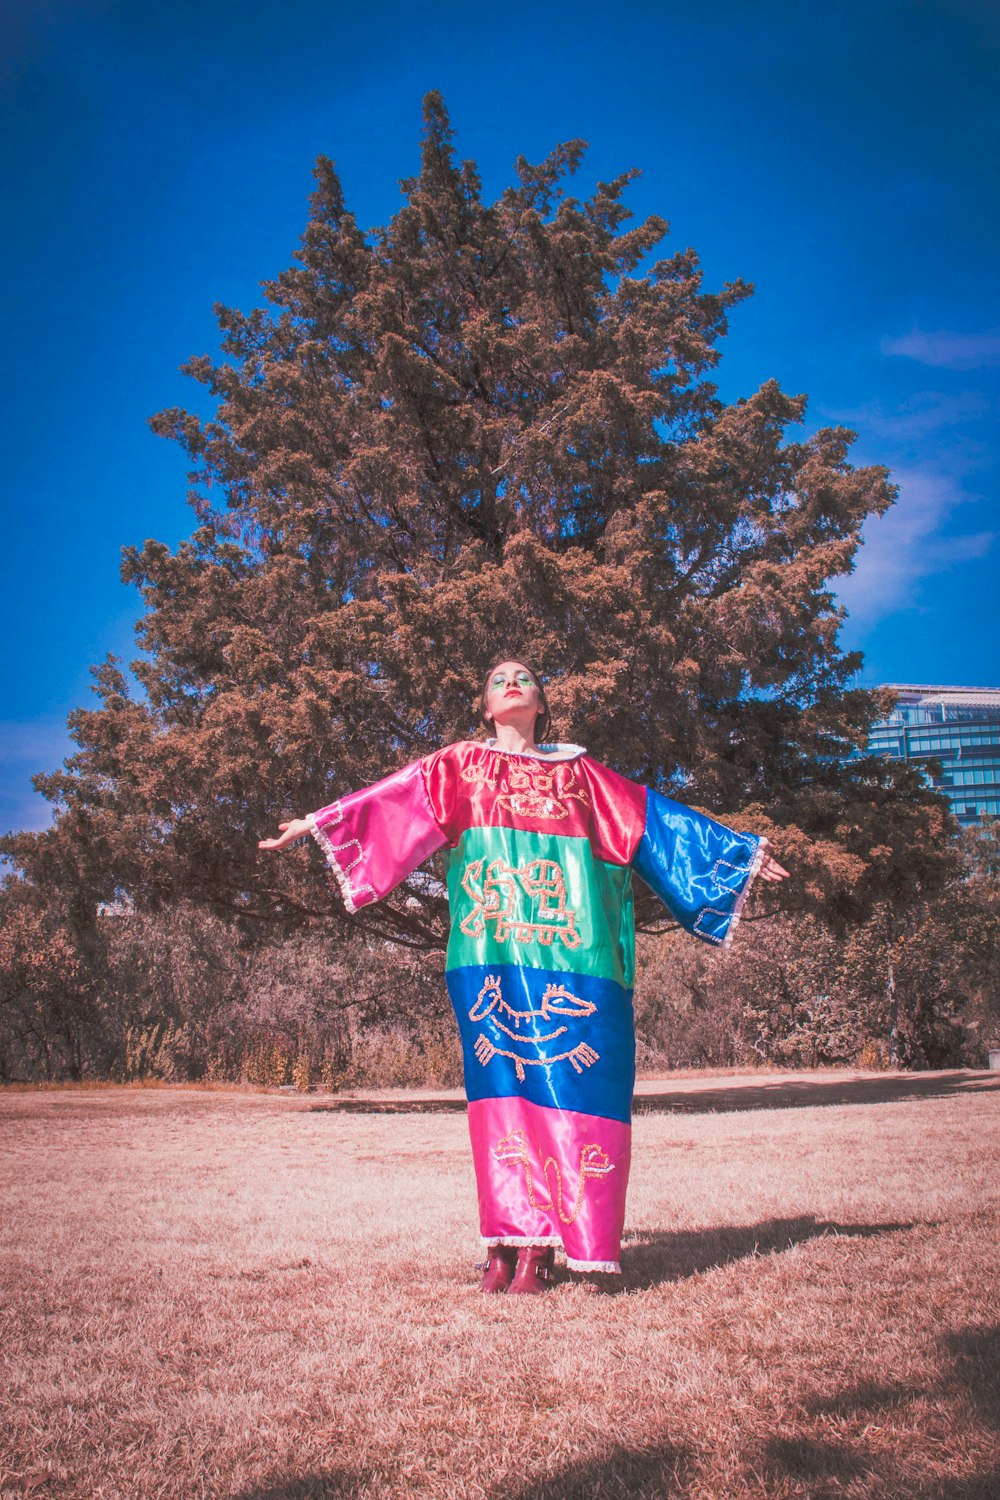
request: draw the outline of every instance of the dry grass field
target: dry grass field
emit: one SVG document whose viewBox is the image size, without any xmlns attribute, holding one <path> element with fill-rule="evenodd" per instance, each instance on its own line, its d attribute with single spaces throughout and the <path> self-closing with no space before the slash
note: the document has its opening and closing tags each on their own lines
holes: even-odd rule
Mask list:
<svg viewBox="0 0 1000 1500">
<path fill-rule="evenodd" d="M 534 1500 L 616 1496 L 740 1500 L 744 1497 L 932 1497 L 938 1500 L 996 1500 L 1000 1493 L 1000 1076 L 964 1073 L 907 1078 L 835 1075 L 692 1078 L 645 1085 L 638 1113 L 624 1282 L 568 1276 L 541 1299 L 481 1298 L 475 1290 L 474 1186 L 460 1101 L 450 1097 L 428 1113 L 411 1100 L 356 1101 L 188 1089 L 0 1091 L 0 1497 L 224 1497 L 229 1500 L 396 1496 Z"/>
</svg>

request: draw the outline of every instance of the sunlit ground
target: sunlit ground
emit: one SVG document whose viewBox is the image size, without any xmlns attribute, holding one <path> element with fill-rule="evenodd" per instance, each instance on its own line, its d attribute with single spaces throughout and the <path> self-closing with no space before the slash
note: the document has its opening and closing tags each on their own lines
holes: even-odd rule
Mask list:
<svg viewBox="0 0 1000 1500">
<path fill-rule="evenodd" d="M 304 1500 L 308 1496 L 605 1497 L 922 1497 L 993 1500 L 1000 1494 L 1000 1170 L 1000 1076 L 968 1073 L 917 1077 L 690 1078 L 648 1085 L 636 1123 L 624 1283 L 568 1276 L 540 1299 L 478 1296 L 474 1185 L 462 1111 L 367 1113 L 333 1108 L 329 1098 L 173 1089 L 0 1091 L 0 1495 Z"/>
</svg>

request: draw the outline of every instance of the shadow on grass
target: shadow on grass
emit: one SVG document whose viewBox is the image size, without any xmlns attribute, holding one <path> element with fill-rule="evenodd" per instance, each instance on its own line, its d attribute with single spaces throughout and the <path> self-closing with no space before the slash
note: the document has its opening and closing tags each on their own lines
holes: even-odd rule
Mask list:
<svg viewBox="0 0 1000 1500">
<path fill-rule="evenodd" d="M 946 1335 L 941 1340 L 943 1359 L 938 1379 L 927 1389 L 908 1384 L 882 1385 L 864 1383 L 811 1399 L 804 1407 L 810 1418 L 833 1417 L 843 1435 L 834 1441 L 811 1433 L 775 1435 L 765 1443 L 760 1466 L 769 1488 L 784 1494 L 791 1484 L 819 1500 L 843 1495 L 846 1485 L 855 1484 L 867 1495 L 918 1494 L 926 1500 L 996 1500 L 1000 1493 L 1000 1462 L 997 1458 L 996 1434 L 1000 1432 L 1000 1326 L 970 1328 Z M 922 1420 L 909 1417 L 905 1409 L 910 1403 L 929 1401 L 936 1410 L 938 1427 L 945 1409 L 951 1438 L 960 1436 L 963 1454 L 981 1453 L 984 1460 L 964 1474 L 940 1475 L 939 1436 L 929 1440 L 926 1453 L 922 1452 L 919 1434 Z M 899 1464 L 899 1453 L 886 1452 L 885 1434 L 895 1423 L 906 1437 L 905 1478 Z M 865 1437 L 873 1429 L 881 1434 L 877 1448 Z M 919 1475 L 922 1458 L 927 1458 L 927 1476 Z"/>
<path fill-rule="evenodd" d="M 753 1477 L 752 1493 L 763 1480 L 763 1494 L 804 1495 L 811 1500 L 841 1500 L 847 1489 L 875 1500 L 919 1495 L 922 1500 L 996 1500 L 1000 1493 L 1000 1471 L 995 1438 L 1000 1429 L 1000 1326 L 971 1327 L 942 1337 L 939 1377 L 930 1385 L 862 1383 L 837 1387 L 798 1406 L 806 1428 L 759 1436 L 744 1455 L 743 1480 Z M 641 1449 L 621 1448 L 572 1461 L 551 1473 L 490 1489 L 491 1500 L 607 1500 L 628 1495 L 629 1500 L 682 1500 L 698 1486 L 696 1455 L 681 1445 L 655 1440 Z M 387 1473 L 364 1476 L 343 1468 L 267 1481 L 229 1496 L 229 1500 L 354 1500 L 362 1494 L 402 1495 Z M 937 1410 L 937 1425 L 946 1412 L 951 1436 L 965 1460 L 966 1473 L 941 1474 L 940 1432 L 921 1443 L 922 1410 L 907 1412 L 908 1406 L 930 1400 Z M 812 1233 L 885 1233 L 904 1225 L 834 1226 L 811 1220 L 779 1221 L 739 1233 L 802 1234 L 802 1226 L 811 1226 Z M 837 1436 L 830 1437 L 822 1422 L 833 1417 Z"/>
<path fill-rule="evenodd" d="M 261 1484 L 233 1493 L 228 1500 L 353 1500 L 362 1493 L 373 1494 L 371 1479 L 347 1469 L 338 1468 L 298 1476 L 265 1480 Z"/>
<path fill-rule="evenodd" d="M 604 1498 L 628 1496 L 632 1500 L 679 1500 L 690 1491 L 690 1460 L 688 1454 L 672 1445 L 654 1445 L 638 1450 L 620 1448 L 604 1456 L 578 1460 L 550 1474 L 520 1485 L 508 1481 L 490 1493 L 494 1500 L 600 1500 Z M 340 1469 L 269 1481 L 231 1495 L 228 1500 L 355 1500 L 361 1493 L 403 1496 L 406 1490 L 393 1484 L 390 1476 L 382 1475 L 377 1483 L 349 1471 Z M 449 1475 L 442 1475 L 442 1493 L 458 1493 L 448 1485 Z"/>
<path fill-rule="evenodd" d="M 924 1077 L 918 1074 L 877 1074 L 860 1079 L 784 1079 L 779 1076 L 761 1083 L 722 1085 L 695 1090 L 665 1089 L 658 1093 L 636 1095 L 633 1111 L 637 1114 L 664 1112 L 710 1113 L 877 1103 L 940 1098 L 990 1091 L 1000 1091 L 1000 1073 L 957 1071 Z"/>
<path fill-rule="evenodd" d="M 665 1087 L 657 1093 L 636 1095 L 633 1106 L 635 1115 L 666 1112 L 697 1114 L 891 1102 L 949 1097 L 987 1091 L 1000 1092 L 1000 1073 L 958 1071 L 928 1075 L 875 1074 L 861 1079 L 790 1079 L 780 1076 L 750 1085 L 737 1081 L 696 1089 Z M 308 1112 L 393 1115 L 466 1112 L 465 1097 L 452 1098 L 427 1094 L 422 1097 L 398 1099 L 360 1099 L 331 1097 L 308 1104 Z"/>
<path fill-rule="evenodd" d="M 751 1474 L 763 1480 L 763 1494 L 804 1495 L 811 1500 L 841 1500 L 846 1491 L 884 1500 L 919 1494 L 922 1500 L 999 1500 L 1000 1467 L 993 1438 L 1000 1429 L 1000 1327 L 981 1327 L 946 1335 L 941 1342 L 943 1358 L 938 1379 L 928 1391 L 911 1384 L 861 1384 L 843 1387 L 805 1403 L 806 1420 L 812 1430 L 787 1431 L 764 1438 L 745 1455 L 744 1480 Z M 626 1495 L 632 1500 L 679 1500 L 691 1493 L 697 1474 L 693 1455 L 680 1446 L 652 1444 L 643 1450 L 620 1449 L 593 1459 L 577 1461 L 550 1475 L 502 1492 L 512 1500 L 605 1500 Z M 921 1413 L 907 1413 L 907 1406 L 928 1400 L 948 1412 L 956 1448 L 965 1455 L 975 1450 L 985 1456 L 978 1465 L 972 1460 L 965 1474 L 941 1474 L 940 1436 L 929 1435 L 925 1450 L 920 1439 Z M 823 1226 L 811 1220 L 815 1232 L 871 1234 L 909 1226 Z M 834 1417 L 838 1436 L 830 1438 L 821 1425 L 823 1417 Z M 889 1433 L 897 1440 L 887 1447 Z"/>
<path fill-rule="evenodd" d="M 952 1362 L 951 1374 L 954 1384 L 965 1392 L 966 1398 L 983 1424 L 1000 1433 L 1000 1324 L 969 1328 L 944 1336 L 942 1345 Z M 1000 1484 L 995 1493 L 1000 1496 Z"/>
<path fill-rule="evenodd" d="M 552 1475 L 537 1479 L 520 1488 L 512 1486 L 496 1493 L 497 1500 L 519 1500 L 601 1500 L 627 1496 L 631 1500 L 668 1500 L 689 1494 L 692 1466 L 690 1455 L 683 1449 L 669 1444 L 651 1445 L 646 1449 L 619 1448 L 604 1456 L 580 1460 L 564 1467 Z"/>
<path fill-rule="evenodd" d="M 818 1238 L 835 1237 L 866 1238 L 916 1228 L 913 1222 L 895 1222 L 868 1224 L 842 1224 L 802 1215 L 792 1219 L 773 1219 L 751 1226 L 722 1227 L 690 1232 L 640 1232 L 629 1238 L 622 1251 L 622 1278 L 609 1279 L 608 1293 L 645 1289 L 684 1279 L 697 1273 L 740 1261 L 777 1253 Z"/>
<path fill-rule="evenodd" d="M 467 1108 L 466 1097 L 452 1099 L 432 1096 L 423 1099 L 381 1100 L 339 1099 L 335 1097 L 309 1105 L 306 1112 L 330 1112 L 337 1113 L 393 1115 L 445 1113 L 465 1113 Z"/>
</svg>

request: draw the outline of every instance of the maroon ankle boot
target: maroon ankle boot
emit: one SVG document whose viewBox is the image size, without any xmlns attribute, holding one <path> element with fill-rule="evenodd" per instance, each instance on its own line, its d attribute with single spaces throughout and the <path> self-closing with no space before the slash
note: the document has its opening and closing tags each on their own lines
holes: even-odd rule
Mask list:
<svg viewBox="0 0 1000 1500">
<path fill-rule="evenodd" d="M 518 1252 L 515 1247 L 497 1244 L 488 1247 L 486 1260 L 483 1264 L 484 1273 L 479 1288 L 480 1292 L 489 1293 L 505 1293 L 510 1285 L 518 1258 Z"/>
<path fill-rule="evenodd" d="M 516 1271 L 508 1289 L 508 1294 L 534 1294 L 546 1291 L 551 1284 L 554 1256 L 554 1248 L 550 1246 L 528 1246 L 521 1249 L 518 1255 Z"/>
</svg>

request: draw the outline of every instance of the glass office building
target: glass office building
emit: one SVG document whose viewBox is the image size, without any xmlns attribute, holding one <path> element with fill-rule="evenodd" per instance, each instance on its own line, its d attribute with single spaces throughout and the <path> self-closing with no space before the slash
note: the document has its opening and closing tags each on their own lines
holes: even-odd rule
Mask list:
<svg viewBox="0 0 1000 1500">
<path fill-rule="evenodd" d="M 869 750 L 916 762 L 939 761 L 942 773 L 928 776 L 934 786 L 948 797 L 953 813 L 963 825 L 973 824 L 983 817 L 1000 817 L 1000 689 L 888 684 L 897 697 L 897 706 L 887 720 L 874 726 L 869 737 Z"/>
</svg>

